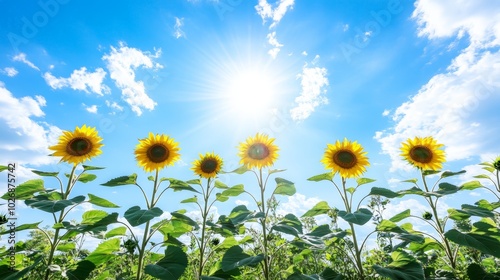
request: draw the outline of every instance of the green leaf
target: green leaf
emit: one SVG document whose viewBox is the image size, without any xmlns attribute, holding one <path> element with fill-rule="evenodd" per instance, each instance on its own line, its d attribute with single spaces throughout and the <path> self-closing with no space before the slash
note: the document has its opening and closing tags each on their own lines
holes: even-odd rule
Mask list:
<svg viewBox="0 0 500 280">
<path fill-rule="evenodd" d="M 402 182 L 404 182 L 416 184 L 418 181 L 416 178 L 412 178 L 414 179 L 410 179 L 401 181 Z"/>
<path fill-rule="evenodd" d="M 201 185 L 201 180 L 199 179 L 193 179 L 186 181 L 187 184 L 198 185 L 202 186 Z"/>
<path fill-rule="evenodd" d="M 473 176 L 473 178 L 484 179 L 490 179 L 490 176 L 483 174 L 479 174 L 481 175 L 477 175 Z"/>
<path fill-rule="evenodd" d="M 111 187 L 126 185 L 132 185 L 136 184 L 137 174 L 133 173 L 135 174 L 133 174 L 129 176 L 123 176 L 115 178 L 101 185 Z"/>
<path fill-rule="evenodd" d="M 356 181 L 358 185 L 359 186 L 373 182 L 377 181 L 376 180 L 368 178 L 358 178 Z"/>
<path fill-rule="evenodd" d="M 455 229 L 451 229 L 445 233 L 445 237 L 453 242 L 463 246 L 466 246 L 471 248 L 476 249 L 486 254 L 488 254 L 498 258 L 500 255 L 500 242 L 499 240 L 486 235 L 477 234 L 473 233 L 462 233 Z"/>
<path fill-rule="evenodd" d="M 94 195 L 89 193 L 89 195 L 88 193 L 89 198 L 88 202 L 94 205 L 106 208 L 117 208 L 121 207 L 105 199 Z"/>
<path fill-rule="evenodd" d="M 275 169 L 273 170 L 269 170 L 269 175 L 276 173 L 283 172 L 287 170 L 285 169 Z"/>
<path fill-rule="evenodd" d="M 325 180 L 332 181 L 333 178 L 335 174 L 331 172 L 327 172 L 329 173 L 325 173 L 317 175 L 316 175 L 307 179 L 307 180 L 311 181 L 315 181 L 316 182 Z"/>
<path fill-rule="evenodd" d="M 88 224 L 92 225 L 101 220 L 108 215 L 108 213 L 104 211 L 100 210 L 90 210 L 83 213 L 82 218 L 81 224 Z"/>
<path fill-rule="evenodd" d="M 376 226 L 377 231 L 388 232 L 392 232 L 402 234 L 404 234 L 408 232 L 397 225 L 393 222 L 389 220 L 383 220 Z"/>
<path fill-rule="evenodd" d="M 174 190 L 174 192 L 185 190 L 193 192 L 200 193 L 200 192 L 192 187 L 187 183 L 183 181 L 172 178 L 168 178 L 166 179 L 170 182 L 170 186 L 168 186 Z"/>
<path fill-rule="evenodd" d="M 460 190 L 459 189 L 458 187 L 452 184 L 446 183 L 440 183 L 439 186 L 438 190 L 435 193 L 439 195 L 439 196 L 443 195 L 447 195 L 455 193 Z"/>
<path fill-rule="evenodd" d="M 8 167 L 6 166 L 0 165 L 0 172 L 1 172 L 8 169 Z"/>
<path fill-rule="evenodd" d="M 311 217 L 316 216 L 322 214 L 327 214 L 331 209 L 327 202 L 325 201 L 321 201 L 318 203 L 312 208 L 302 215 L 302 217 Z"/>
<path fill-rule="evenodd" d="M 88 278 L 91 272 L 95 269 L 96 269 L 96 265 L 93 263 L 87 260 L 83 260 L 77 263 L 77 269 L 65 271 L 67 276 L 70 280 L 84 280 Z"/>
<path fill-rule="evenodd" d="M 338 215 L 346 221 L 350 223 L 353 223 L 359 225 L 363 225 L 371 219 L 373 215 L 371 211 L 367 209 L 363 208 L 360 209 L 352 213 L 346 213 L 348 212 L 342 210 L 338 212 Z"/>
<path fill-rule="evenodd" d="M 239 184 L 225 190 L 220 194 L 223 196 L 229 196 L 234 197 L 239 195 L 245 191 L 244 189 L 244 185 L 243 184 Z"/>
<path fill-rule="evenodd" d="M 471 263 L 467 268 L 467 274 L 469 277 L 469 279 L 493 280 L 500 280 L 500 274 L 498 273 L 493 274 L 491 273 L 486 272 L 480 265 L 476 263 Z"/>
<path fill-rule="evenodd" d="M 79 181 L 83 183 L 87 183 L 92 181 L 96 179 L 98 177 L 94 174 L 84 173 L 80 175 L 79 174 L 78 181 Z"/>
<path fill-rule="evenodd" d="M 44 185 L 44 181 L 40 179 L 33 179 L 20 184 L 15 188 L 15 199 L 18 200 L 25 200 L 32 197 L 35 193 L 45 191 Z M 0 198 L 7 200 L 11 198 L 10 193 L 11 192 L 7 192 Z"/>
<path fill-rule="evenodd" d="M 246 165 L 242 165 L 244 166 L 241 166 L 236 169 L 229 172 L 220 172 L 223 173 L 230 173 L 243 174 L 247 172 L 248 171 L 250 171 L 250 169 L 248 169 Z"/>
<path fill-rule="evenodd" d="M 40 228 L 37 226 L 42 222 L 39 222 L 30 224 L 25 224 L 18 226 L 16 226 L 15 231 L 16 229 L 16 233 L 17 232 L 30 229 L 36 229 Z M 10 230 L 8 229 L 4 230 L 6 231 L 0 232 L 0 235 L 7 234 L 5 233 L 10 233 Z"/>
<path fill-rule="evenodd" d="M 216 200 L 219 201 L 224 202 L 228 200 L 230 198 L 227 196 L 225 196 L 220 193 L 216 193 Z"/>
<path fill-rule="evenodd" d="M 196 203 L 198 200 L 196 196 L 194 196 L 194 197 L 182 200 L 180 203 Z"/>
<path fill-rule="evenodd" d="M 49 213 L 55 213 L 60 211 L 71 205 L 79 204 L 85 200 L 85 196 L 81 195 L 83 196 L 78 196 L 68 200 L 62 200 L 54 201 L 46 200 L 46 196 L 38 196 L 33 199 L 28 199 L 24 202 L 29 206 Z"/>
<path fill-rule="evenodd" d="M 56 176 L 60 173 L 58 172 L 47 172 L 34 170 L 30 170 L 34 173 L 40 176 L 47 177 L 58 177 Z"/>
<path fill-rule="evenodd" d="M 117 236 L 125 236 L 126 234 L 127 228 L 123 226 L 121 227 L 119 227 L 112 229 L 105 234 L 105 237 L 106 239 Z"/>
<path fill-rule="evenodd" d="M 461 221 L 469 218 L 471 215 L 463 211 L 455 209 L 449 209 L 447 210 L 449 215 L 448 215 L 450 219 L 457 221 Z"/>
<path fill-rule="evenodd" d="M 393 191 L 385 188 L 373 187 L 372 188 L 369 194 L 370 195 L 375 195 L 382 196 L 388 198 L 395 198 L 401 196 L 400 194 Z"/>
<path fill-rule="evenodd" d="M 442 172 L 438 170 L 426 170 L 421 173 L 425 176 L 436 174 Z"/>
<path fill-rule="evenodd" d="M 387 277 L 394 280 L 418 280 L 425 279 L 424 271 L 421 265 L 416 261 L 407 253 L 403 251 L 396 251 L 391 254 L 393 261 L 386 268 L 376 265 L 372 266 L 378 274 L 382 276 Z"/>
<path fill-rule="evenodd" d="M 346 188 L 346 191 L 351 194 L 353 194 L 356 190 L 356 188 L 352 187 L 348 187 L 350 188 Z"/>
<path fill-rule="evenodd" d="M 478 181 L 471 181 L 466 183 L 465 183 L 459 187 L 461 191 L 462 190 L 473 190 L 475 189 L 485 187 Z"/>
<path fill-rule="evenodd" d="M 294 183 L 282 178 L 278 178 L 280 177 L 274 179 L 276 180 L 277 186 L 275 190 L 274 189 L 274 194 L 292 196 L 296 191 L 294 184 Z"/>
<path fill-rule="evenodd" d="M 446 171 L 441 174 L 441 178 L 443 178 L 459 175 L 467 172 L 465 171 L 467 170 L 463 170 L 456 172 Z"/>
<path fill-rule="evenodd" d="M 57 250 L 63 252 L 68 252 L 76 248 L 75 243 L 62 243 L 61 245 L 61 243 L 57 246 Z"/>
<path fill-rule="evenodd" d="M 255 218 L 259 217 L 261 216 L 257 213 L 256 215 L 253 211 L 248 210 L 246 206 L 244 205 L 239 205 L 233 209 L 228 217 L 229 220 L 235 225 L 242 223 Z"/>
<path fill-rule="evenodd" d="M 198 223 L 187 216 L 181 213 L 179 212 L 181 211 L 175 211 L 170 213 L 172 216 L 171 222 L 179 221 L 183 223 L 192 227 L 197 230 L 199 227 Z"/>
<path fill-rule="evenodd" d="M 494 216 L 494 212 L 490 211 L 490 210 L 475 206 L 466 204 L 463 204 L 462 207 L 462 211 L 472 216 L 487 217 L 493 218 Z"/>
<path fill-rule="evenodd" d="M 227 185 L 222 182 L 218 180 L 216 180 L 214 184 L 215 187 L 219 189 L 227 189 L 228 187 Z"/>
<path fill-rule="evenodd" d="M 231 236 L 226 238 L 225 238 L 223 242 L 217 246 L 217 250 L 226 250 L 234 246 L 236 246 L 240 243 L 233 237 L 235 236 Z"/>
<path fill-rule="evenodd" d="M 430 250 L 439 250 L 444 249 L 442 245 L 431 238 L 425 238 L 423 243 L 412 242 L 409 247 L 409 249 L 415 253 L 422 252 L 426 252 Z"/>
<path fill-rule="evenodd" d="M 116 238 L 112 239 L 110 239 L 105 241 L 98 245 L 98 247 L 89 255 L 84 259 L 93 263 L 93 264 L 97 266 L 104 263 L 109 260 L 110 260 L 115 257 L 114 253 L 120 250 L 120 239 Z"/>
<path fill-rule="evenodd" d="M 124 216 L 129 223 L 134 227 L 142 224 L 147 222 L 156 217 L 162 216 L 163 212 L 160 208 L 156 207 L 146 210 L 141 210 L 139 206 L 135 206 L 130 208 L 124 213 Z"/>
<path fill-rule="evenodd" d="M 411 210 L 409 209 L 406 210 L 396 215 L 389 219 L 390 221 L 395 222 L 395 223 L 400 221 L 408 217 L 410 217 L 411 213 Z"/>
<path fill-rule="evenodd" d="M 299 234 L 302 234 L 303 226 L 301 222 L 295 215 L 291 214 L 287 214 L 281 221 L 272 227 L 272 230 L 278 231 L 283 233 L 292 235 L 299 238 Z"/>
<path fill-rule="evenodd" d="M 22 278 L 27 275 L 30 271 L 37 267 L 42 258 L 37 258 L 32 265 L 27 267 L 20 271 L 11 270 L 13 269 L 8 265 L 1 265 L 0 268 L 0 279 L 7 280 L 11 280 L 24 279 L 26 278 Z"/>
<path fill-rule="evenodd" d="M 223 271 L 230 271 L 237 268 L 244 266 L 248 266 L 253 267 L 257 266 L 265 257 L 261 254 L 255 256 L 251 256 L 243 252 L 243 249 L 239 246 L 234 246 L 227 250 L 222 259 L 221 264 Z"/>
<path fill-rule="evenodd" d="M 475 203 L 478 207 L 486 209 L 492 211 L 500 207 L 500 202 L 495 202 L 491 203 L 484 199 L 481 199 Z"/>
<path fill-rule="evenodd" d="M 84 165 L 81 166 L 84 168 L 84 171 L 93 170 L 97 170 L 106 169 L 103 167 L 99 167 Z"/>
<path fill-rule="evenodd" d="M 180 248 L 176 246 L 168 246 L 165 251 L 165 256 L 159 261 L 155 264 L 150 264 L 146 265 L 145 269 L 145 273 L 159 279 L 174 280 L 179 279 L 184 272 L 188 264 L 188 259 L 186 253 Z"/>
</svg>

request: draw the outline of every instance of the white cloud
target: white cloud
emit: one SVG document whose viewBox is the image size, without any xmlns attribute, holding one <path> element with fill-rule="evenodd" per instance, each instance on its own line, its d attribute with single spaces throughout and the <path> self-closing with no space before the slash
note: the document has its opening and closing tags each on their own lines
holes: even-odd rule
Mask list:
<svg viewBox="0 0 500 280">
<path fill-rule="evenodd" d="M 291 117 L 295 121 L 301 121 L 307 119 L 315 110 L 319 106 L 323 104 L 328 104 L 328 98 L 325 96 L 326 92 L 325 86 L 328 86 L 329 82 L 327 77 L 327 69 L 319 67 L 308 67 L 305 65 L 301 74 L 297 75 L 301 80 L 301 85 L 302 89 L 300 95 L 295 100 L 296 106 L 290 110 Z"/>
<path fill-rule="evenodd" d="M 185 37 L 185 33 L 181 30 L 181 27 L 185 24 L 183 23 L 184 19 L 185 18 L 181 18 L 175 17 L 174 33 L 174 37 L 178 39 L 182 37 Z"/>
<path fill-rule="evenodd" d="M 90 113 L 96 114 L 98 110 L 97 107 L 97 105 L 86 106 L 87 105 L 83 104 L 85 107 L 85 110 L 89 112 Z"/>
<path fill-rule="evenodd" d="M 30 61 L 27 59 L 26 54 L 22 53 L 19 53 L 19 54 L 13 57 L 13 61 L 16 61 L 21 62 L 36 70 L 40 71 L 40 69 Z"/>
<path fill-rule="evenodd" d="M 111 52 L 101 58 L 105 61 L 111 77 L 115 82 L 116 86 L 122 90 L 122 99 L 129 104 L 134 112 L 139 116 L 142 114 L 142 109 L 153 110 L 156 104 L 147 94 L 143 81 L 136 81 L 136 77 L 135 70 L 140 67 L 155 70 L 163 67 L 157 63 L 153 63 L 153 59 L 157 58 L 161 55 L 161 50 L 158 50 L 154 55 L 148 52 L 143 52 L 137 49 L 128 47 L 124 43 L 120 43 L 118 48 L 111 47 Z"/>
<path fill-rule="evenodd" d="M 248 206 L 249 205 L 249 201 L 243 200 L 237 200 L 236 199 L 235 204 L 240 205 Z"/>
<path fill-rule="evenodd" d="M 382 116 L 388 116 L 390 114 L 390 110 L 387 110 L 387 109 L 383 111 Z"/>
<path fill-rule="evenodd" d="M 57 78 L 47 71 L 43 76 L 45 80 L 50 87 L 54 89 L 60 89 L 65 87 L 69 87 L 75 90 L 80 90 L 89 93 L 89 91 L 97 94 L 101 96 L 104 94 L 110 93 L 110 88 L 102 83 L 107 73 L 101 68 L 97 68 L 95 72 L 87 72 L 86 67 L 83 67 L 78 70 L 74 70 L 69 78 Z"/>
<path fill-rule="evenodd" d="M 274 29 L 284 16 L 288 10 L 293 10 L 294 0 L 280 0 L 275 3 L 274 7 L 265 0 L 259 0 L 259 4 L 255 6 L 257 12 L 261 17 L 264 23 L 266 23 L 266 19 L 271 19 L 272 23 L 270 24 L 269 29 Z M 278 42 L 276 38 L 276 32 L 272 32 L 267 35 L 269 44 L 273 47 L 268 52 L 273 59 L 275 59 L 280 50 L 283 45 Z"/>
<path fill-rule="evenodd" d="M 0 68 L 0 72 L 10 77 L 13 77 L 17 75 L 18 73 L 18 72 L 15 68 L 11 67 L 5 67 L 2 71 Z"/>
<path fill-rule="evenodd" d="M 117 102 L 111 102 L 107 100 L 106 99 L 105 103 L 107 106 L 115 110 L 119 111 L 123 111 L 123 107 L 117 104 Z"/>
<path fill-rule="evenodd" d="M 308 54 L 305 50 L 304 52 L 303 50 L 302 55 L 307 56 Z"/>
<path fill-rule="evenodd" d="M 32 165 L 38 165 L 55 163 L 59 159 L 47 156 L 52 153 L 47 146 L 57 143 L 57 139 L 61 132 L 59 128 L 41 121 L 37 121 L 36 118 L 41 118 L 45 115 L 41 107 L 46 105 L 45 99 L 41 96 L 16 98 L 10 91 L 5 88 L 3 84 L 0 84 L 0 127 L 2 131 L 2 136 L 0 140 L 0 158 L 6 162 L 16 162 L 21 165 L 29 164 Z"/>
<path fill-rule="evenodd" d="M 493 7 L 484 0 L 458 4 L 454 1 L 436 1 L 420 0 L 415 4 L 416 8 L 412 16 L 420 26 L 419 35 L 432 38 L 469 35 L 470 43 L 452 62 L 444 73 L 435 75 L 408 101 L 402 104 L 393 114 L 394 126 L 388 130 L 376 132 L 375 138 L 382 144 L 383 153 L 390 155 L 392 162 L 391 171 L 409 168 L 400 158 L 398 149 L 403 141 L 411 137 L 433 135 L 438 141 L 446 146 L 447 160 L 451 161 L 471 158 L 498 151 L 500 136 L 498 129 L 498 120 L 493 117 L 499 108 L 493 104 L 500 104 L 500 82 L 497 78 L 500 74 L 500 52 L 493 46 L 500 46 L 500 7 Z"/>
<path fill-rule="evenodd" d="M 317 203 L 321 201 L 319 198 L 313 197 L 306 198 L 306 196 L 297 192 L 296 194 L 286 197 L 289 199 L 285 202 L 283 202 L 278 205 L 277 214 L 281 215 L 285 215 L 289 213 L 294 215 L 298 217 L 302 216 L 304 213 L 314 207 Z"/>
</svg>

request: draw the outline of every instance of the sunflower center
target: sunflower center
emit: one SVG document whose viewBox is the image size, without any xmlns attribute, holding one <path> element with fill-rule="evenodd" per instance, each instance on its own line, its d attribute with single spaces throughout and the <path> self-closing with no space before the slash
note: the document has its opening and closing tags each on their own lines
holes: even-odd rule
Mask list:
<svg viewBox="0 0 500 280">
<path fill-rule="evenodd" d="M 258 143 L 251 145 L 248 150 L 248 156 L 253 159 L 258 160 L 262 160 L 268 157 L 270 154 L 269 148 L 264 144 L 262 143 Z"/>
<path fill-rule="evenodd" d="M 66 148 L 66 152 L 71 155 L 74 156 L 82 156 L 88 154 L 92 149 L 92 143 L 89 139 L 81 137 L 78 137 L 73 139 L 67 144 Z"/>
<path fill-rule="evenodd" d="M 494 163 L 493 165 L 494 167 L 497 171 L 500 171 L 500 160 L 498 160 L 495 162 Z"/>
<path fill-rule="evenodd" d="M 409 154 L 412 159 L 413 160 L 420 163 L 428 163 L 432 161 L 433 155 L 432 151 L 427 147 L 423 146 L 416 146 L 411 149 Z"/>
<path fill-rule="evenodd" d="M 346 169 L 349 169 L 353 167 L 357 164 L 357 159 L 355 154 L 350 151 L 346 150 L 340 150 L 333 155 L 333 161 L 339 166 Z"/>
<path fill-rule="evenodd" d="M 147 156 L 149 160 L 155 163 L 159 163 L 164 161 L 168 159 L 169 155 L 170 154 L 168 149 L 162 144 L 153 144 L 147 151 Z"/>
<path fill-rule="evenodd" d="M 212 159 L 205 159 L 201 164 L 200 168 L 202 172 L 207 173 L 212 173 L 216 171 L 218 166 L 218 164 L 216 160 Z"/>
</svg>

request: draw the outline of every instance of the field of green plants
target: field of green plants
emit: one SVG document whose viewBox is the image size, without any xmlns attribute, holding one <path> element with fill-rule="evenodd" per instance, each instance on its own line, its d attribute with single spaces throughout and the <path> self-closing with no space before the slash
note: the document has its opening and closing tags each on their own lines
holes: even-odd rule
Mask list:
<svg viewBox="0 0 500 280">
<path fill-rule="evenodd" d="M 230 279 L 326 279 L 500 279 L 500 218 L 497 210 L 500 205 L 500 156 L 490 162 L 480 163 L 484 173 L 471 175 L 476 179 L 458 186 L 448 182 L 450 178 L 466 171 L 441 171 L 446 156 L 441 145 L 432 137 L 415 137 L 401 144 L 401 157 L 420 172 L 420 178 L 409 178 L 400 183 L 407 188 L 397 191 L 386 188 L 371 186 L 375 180 L 363 176 L 370 164 L 363 147 L 358 142 L 345 139 L 327 145 L 322 161 L 326 169 L 324 174 L 304 176 L 338 196 L 343 203 L 343 207 L 331 207 L 327 201 L 321 201 L 301 216 L 276 214 L 280 197 L 296 194 L 294 183 L 280 176 L 284 170 L 273 169 L 279 150 L 271 137 L 258 133 L 240 144 L 238 152 L 241 166 L 234 170 L 224 170 L 224 160 L 215 153 L 207 153 L 191 164 L 194 179 L 186 181 L 162 177 L 162 171 L 180 159 L 178 143 L 166 134 L 152 134 L 140 140 L 135 150 L 136 161 L 144 170 L 145 174 L 115 174 L 114 179 L 101 180 L 98 176 L 103 168 L 85 164 L 101 154 L 102 139 L 94 128 L 83 126 L 62 134 L 57 145 L 49 148 L 55 152 L 50 156 L 61 157 L 61 164 L 69 163 L 73 167 L 70 174 L 32 170 L 41 177 L 9 186 L 8 192 L 1 195 L 3 207 L 8 208 L 12 203 L 25 204 L 34 215 L 54 222 L 48 227 L 40 223 L 12 225 L 13 214 L 1 213 L 0 238 L 8 245 L 0 248 L 0 279 L 202 279 L 207 280 Z M 93 195 L 73 195 L 73 190 L 85 184 L 95 184 L 111 188 L 137 188 L 137 204 L 120 214 L 114 211 L 117 207 L 112 198 Z M 165 210 L 157 206 L 169 192 L 190 192 L 189 198 L 174 203 L 195 205 L 202 214 L 195 219 L 188 217 L 185 210 L 172 211 L 165 220 Z M 384 214 L 387 204 L 402 197 L 417 197 L 428 204 L 429 211 L 420 216 L 408 209 L 389 218 Z M 481 188 L 487 190 L 490 195 L 475 201 L 473 196 L 467 196 L 460 209 L 448 209 L 445 216 L 439 211 L 440 201 L 446 196 Z M 232 198 L 245 195 L 253 201 L 249 206 L 240 205 L 216 218 L 211 213 L 212 208 Z M 256 193 L 248 192 L 243 184 L 227 185 L 217 178 L 224 173 L 253 178 L 260 191 Z M 99 209 L 86 211 L 79 221 L 70 220 L 67 215 L 84 203 L 89 203 Z M 83 248 L 84 241 L 91 236 L 100 240 L 100 244 L 92 251 Z M 419 231 L 409 222 L 410 218 L 419 219 L 426 223 L 431 231 Z M 9 181 L 16 167 L 5 163 L 0 169 Z M 360 228 L 370 223 L 375 224 L 375 230 L 366 236 L 359 235 Z M 8 239 L 23 230 L 29 237 L 13 244 Z M 138 177 L 147 177 L 150 185 L 139 185 Z M 327 215 L 329 223 L 319 224 L 316 218 Z M 59 183 L 55 189 L 46 187 L 46 180 Z M 359 196 L 359 187 L 370 190 L 367 196 Z M 344 220 L 349 227 L 341 228 L 339 220 Z M 137 237 L 135 229 L 141 229 L 145 233 Z M 163 242 L 153 242 L 158 235 Z"/>
</svg>

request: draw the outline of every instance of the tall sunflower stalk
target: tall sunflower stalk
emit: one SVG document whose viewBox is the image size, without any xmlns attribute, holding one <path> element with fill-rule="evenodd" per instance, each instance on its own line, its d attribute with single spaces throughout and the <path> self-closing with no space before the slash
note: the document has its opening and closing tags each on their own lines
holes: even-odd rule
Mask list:
<svg viewBox="0 0 500 280">
<path fill-rule="evenodd" d="M 434 138 L 429 136 L 430 137 L 415 137 L 402 143 L 401 150 L 401 156 L 409 163 L 418 169 L 420 173 L 424 190 L 428 193 L 434 191 L 440 180 L 437 180 L 431 189 L 426 181 L 426 175 L 437 173 L 442 169 L 442 163 L 445 162 L 445 156 L 444 151 L 439 149 L 445 145 L 437 143 L 437 142 Z M 426 222 L 436 230 L 442 242 L 431 235 L 430 237 L 436 240 L 443 248 L 451 268 L 455 272 L 457 264 L 456 259 L 456 252 L 453 251 L 450 243 L 445 236 L 445 222 L 442 221 L 438 215 L 437 208 L 439 197 L 425 196 L 425 199 L 431 209 L 432 213 L 425 213 L 421 219 Z"/>
<path fill-rule="evenodd" d="M 145 191 L 139 184 L 135 183 L 136 186 L 141 190 L 146 202 L 147 210 L 153 209 L 159 201 L 166 189 L 160 192 L 159 192 L 161 181 L 158 176 L 160 170 L 168 166 L 172 166 L 180 157 L 178 143 L 174 141 L 174 139 L 166 135 L 149 133 L 148 137 L 144 139 L 140 139 L 135 151 L 135 156 L 138 163 L 146 172 L 150 172 L 154 171 L 155 175 L 153 181 L 153 189 L 150 197 L 148 198 Z M 150 219 L 145 223 L 144 235 L 141 241 L 131 232 L 137 246 L 139 255 L 136 279 L 139 280 L 142 278 L 142 274 L 147 245 L 155 231 L 150 231 Z"/>
<path fill-rule="evenodd" d="M 239 150 L 240 164 L 242 164 L 249 169 L 255 174 L 258 184 L 260 192 L 259 200 L 250 194 L 255 201 L 260 212 L 263 213 L 263 217 L 259 219 L 262 230 L 262 238 L 261 243 L 264 256 L 263 261 L 263 276 L 265 280 L 269 280 L 270 279 L 271 264 L 272 256 L 270 256 L 268 248 L 268 233 L 266 225 L 269 210 L 266 206 L 266 200 L 265 195 L 267 182 L 271 171 L 264 179 L 263 168 L 270 168 L 278 157 L 278 148 L 274 143 L 275 138 L 270 138 L 264 134 L 257 133 L 255 137 L 248 137 L 245 142 L 240 143 Z"/>
<path fill-rule="evenodd" d="M 104 145 L 100 143 L 103 139 L 99 137 L 95 128 L 84 125 L 81 127 L 76 127 L 74 131 L 63 131 L 63 133 L 59 138 L 57 144 L 48 148 L 54 151 L 51 155 L 61 157 L 61 162 L 66 162 L 73 165 L 65 188 L 59 177 L 54 177 L 59 181 L 61 200 L 67 200 L 76 183 L 85 170 L 78 175 L 75 175 L 75 171 L 80 164 L 102 153 L 100 148 Z M 46 231 L 40 229 L 47 238 L 50 245 L 50 250 L 47 259 L 47 269 L 45 272 L 44 279 L 49 280 L 51 272 L 50 268 L 52 264 L 55 252 L 64 235 L 61 235 L 61 227 L 57 227 L 52 238 L 49 235 Z M 66 210 L 66 208 L 62 209 L 58 217 L 53 213 L 54 224 L 61 225 L 69 212 L 80 204 L 76 204 Z"/>
<path fill-rule="evenodd" d="M 203 198 L 203 205 L 195 201 L 199 208 L 201 213 L 202 222 L 201 231 L 201 237 L 194 236 L 199 248 L 199 256 L 198 265 L 196 271 L 197 279 L 201 279 L 204 268 L 210 255 L 207 247 L 210 236 L 207 230 L 207 223 L 209 214 L 212 207 L 216 200 L 210 201 L 212 193 L 215 188 L 213 185 L 216 177 L 221 170 L 223 163 L 222 159 L 217 155 L 213 153 L 207 153 L 204 155 L 200 155 L 199 159 L 194 161 L 192 169 L 196 175 L 206 179 L 206 188 L 201 187 L 201 191 Z"/>
<path fill-rule="evenodd" d="M 335 144 L 328 144 L 325 152 L 322 161 L 326 169 L 332 170 L 332 177 L 331 181 L 340 195 L 346 209 L 344 217 L 351 215 L 360 209 L 353 208 L 353 194 L 357 187 L 353 190 L 346 187 L 347 179 L 352 178 L 358 178 L 366 171 L 366 167 L 370 165 L 362 146 L 355 141 L 353 143 L 345 138 L 342 142 L 337 140 Z M 351 260 L 353 263 L 359 279 L 365 279 L 365 273 L 363 269 L 362 250 L 364 242 L 360 243 L 356 235 L 355 227 L 353 222 L 347 221 L 350 227 L 354 250 Z M 341 183 L 340 187 L 333 179 L 333 176 L 338 173 L 341 178 Z M 358 186 L 363 183 L 358 182 Z"/>
</svg>

